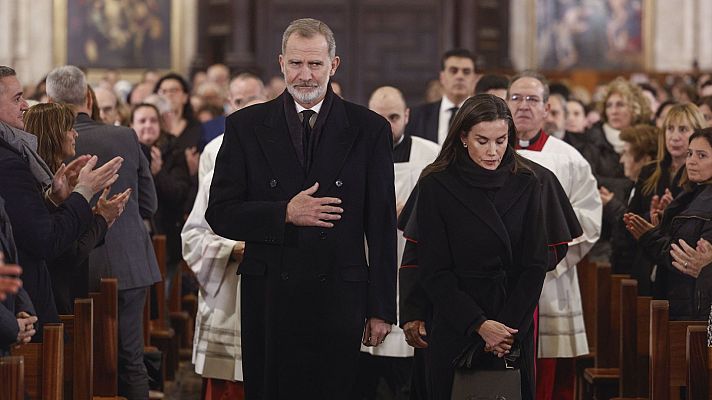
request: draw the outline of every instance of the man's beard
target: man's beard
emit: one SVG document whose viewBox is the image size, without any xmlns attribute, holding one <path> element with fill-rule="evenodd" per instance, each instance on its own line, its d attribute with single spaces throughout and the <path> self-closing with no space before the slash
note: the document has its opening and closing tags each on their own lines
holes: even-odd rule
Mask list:
<svg viewBox="0 0 712 400">
<path fill-rule="evenodd" d="M 328 81 L 323 84 L 310 88 L 310 90 L 306 92 L 297 89 L 295 86 L 303 85 L 303 83 L 287 85 L 287 89 L 290 94 L 298 102 L 306 104 L 310 104 L 322 97 L 326 94 Z"/>
</svg>

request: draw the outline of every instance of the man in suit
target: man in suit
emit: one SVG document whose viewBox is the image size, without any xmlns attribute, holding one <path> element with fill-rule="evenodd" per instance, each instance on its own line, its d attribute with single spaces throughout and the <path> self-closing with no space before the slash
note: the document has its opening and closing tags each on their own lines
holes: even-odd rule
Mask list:
<svg viewBox="0 0 712 400">
<path fill-rule="evenodd" d="M 119 316 L 119 394 L 129 399 L 145 399 L 148 395 L 148 381 L 143 359 L 143 341 L 142 334 L 143 310 L 147 288 L 161 279 L 150 238 L 142 218 L 151 216 L 157 208 L 156 194 L 148 162 L 142 152 L 135 132 L 129 128 L 105 125 L 92 120 L 89 115 L 92 105 L 84 73 L 74 66 L 63 66 L 55 69 L 47 76 L 47 91 L 50 101 L 72 104 L 78 112 L 75 128 L 78 133 L 76 144 L 76 154 L 94 154 L 101 163 L 119 155 L 124 160 L 112 192 L 120 192 L 129 187 L 132 191 L 121 218 L 117 219 L 106 235 L 104 244 L 94 249 L 90 255 L 89 264 L 89 290 L 97 289 L 101 278 L 117 278 L 119 286 L 118 306 Z M 95 204 L 98 196 L 94 196 L 91 204 Z"/>
<path fill-rule="evenodd" d="M 226 238 L 245 241 L 244 259 L 240 265 L 244 386 L 247 399 L 282 399 L 291 398 L 340 399 L 348 397 L 356 374 L 360 342 L 374 347 L 382 343 L 396 318 L 396 248 L 395 207 L 390 129 L 383 118 L 363 107 L 342 100 L 331 91 L 329 81 L 339 66 L 333 34 L 327 25 L 314 19 L 301 19 L 292 22 L 284 33 L 279 63 L 288 89 L 274 100 L 240 110 L 227 118 L 224 141 L 217 158 L 206 218 L 215 233 Z M 368 263 L 364 239 L 368 245 Z"/>
<path fill-rule="evenodd" d="M 441 59 L 441 68 L 439 79 L 443 89 L 443 96 L 440 101 L 424 104 L 412 109 L 409 122 L 406 128 L 406 134 L 423 137 L 441 145 L 447 135 L 447 132 L 453 118 L 457 111 L 467 98 L 473 95 L 476 81 L 475 58 L 469 50 L 463 49 L 453 49 L 445 53 Z"/>
</svg>

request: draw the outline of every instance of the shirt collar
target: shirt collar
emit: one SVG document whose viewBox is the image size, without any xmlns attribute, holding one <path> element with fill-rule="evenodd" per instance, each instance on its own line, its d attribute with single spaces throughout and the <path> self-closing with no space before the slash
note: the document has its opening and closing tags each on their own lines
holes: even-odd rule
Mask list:
<svg viewBox="0 0 712 400">
<path fill-rule="evenodd" d="M 322 101 L 321 101 L 309 109 L 317 113 L 318 114 L 323 104 L 324 100 L 322 98 Z M 308 109 L 295 102 L 296 110 L 298 114 L 303 111 Z"/>
</svg>

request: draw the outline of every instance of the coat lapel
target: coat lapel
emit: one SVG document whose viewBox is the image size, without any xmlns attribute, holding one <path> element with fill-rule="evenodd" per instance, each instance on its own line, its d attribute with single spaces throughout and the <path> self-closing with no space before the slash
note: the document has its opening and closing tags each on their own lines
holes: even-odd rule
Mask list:
<svg viewBox="0 0 712 400">
<path fill-rule="evenodd" d="M 291 140 L 284 111 L 282 98 L 280 97 L 275 101 L 263 125 L 256 126 L 255 131 L 256 137 L 262 149 L 279 185 L 285 193 L 290 198 L 295 194 L 301 191 L 305 177 L 302 167 L 297 158 L 296 152 Z"/>
<path fill-rule="evenodd" d="M 497 193 L 495 197 L 494 203 L 499 215 L 504 216 L 528 189 L 531 182 L 524 174 L 518 173 L 520 174 L 515 174 L 509 177 L 508 181 Z"/>
<path fill-rule="evenodd" d="M 511 262 L 512 258 L 511 244 L 509 235 L 497 209 L 484 192 L 478 189 L 468 187 L 456 178 L 452 173 L 448 173 L 436 175 L 439 182 L 456 198 L 468 209 L 476 216 L 482 220 L 489 228 L 493 230 L 506 247 L 508 252 L 508 261 Z"/>
<path fill-rule="evenodd" d="M 315 182 L 319 182 L 320 186 L 319 191 L 324 191 L 334 184 L 335 180 L 340 172 L 353 145 L 360 133 L 358 127 L 350 126 L 348 121 L 348 117 L 342 100 L 334 95 L 334 101 L 321 134 L 314 156 L 312 165 L 307 176 L 306 185 L 310 186 Z"/>
</svg>

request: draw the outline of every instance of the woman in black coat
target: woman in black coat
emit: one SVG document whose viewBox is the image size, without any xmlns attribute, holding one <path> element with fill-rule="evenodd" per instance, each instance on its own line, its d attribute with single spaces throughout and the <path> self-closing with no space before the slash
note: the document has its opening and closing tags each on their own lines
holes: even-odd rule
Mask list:
<svg viewBox="0 0 712 400">
<path fill-rule="evenodd" d="M 433 306 L 432 324 L 429 331 L 429 382 L 432 399 L 450 399 L 456 360 L 472 356 L 471 367 L 477 369 L 505 369 L 504 356 L 519 349 L 521 355 L 516 363 L 522 370 L 522 394 L 525 399 L 534 397 L 533 367 L 534 351 L 532 319 L 541 291 L 547 267 L 546 235 L 541 207 L 541 191 L 538 179 L 508 144 L 516 130 L 505 102 L 493 95 L 478 95 L 467 100 L 457 114 L 438 158 L 424 171 L 420 181 L 417 214 L 419 233 L 418 254 L 422 286 Z"/>
<path fill-rule="evenodd" d="M 694 131 L 690 138 L 685 172 L 689 181 L 683 193 L 676 197 L 665 210 L 661 221 L 656 227 L 657 217 L 652 224 L 636 214 L 626 214 L 624 219 L 629 230 L 649 257 L 658 265 L 656 283 L 661 289 L 662 298 L 670 300 L 670 319 L 685 319 L 706 320 L 709 314 L 712 297 L 712 269 L 705 268 L 696 275 L 687 270 L 691 267 L 688 260 L 677 261 L 671 253 L 696 244 L 702 239 L 712 241 L 712 127 Z"/>
</svg>

